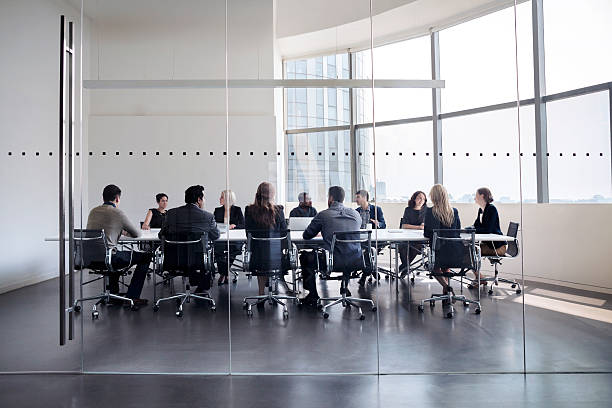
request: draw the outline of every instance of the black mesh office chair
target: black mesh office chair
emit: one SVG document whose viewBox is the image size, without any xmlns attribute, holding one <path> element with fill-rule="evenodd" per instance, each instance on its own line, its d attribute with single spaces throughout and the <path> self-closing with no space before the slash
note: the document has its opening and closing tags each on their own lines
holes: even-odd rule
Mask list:
<svg viewBox="0 0 612 408">
<path fill-rule="evenodd" d="M 359 312 L 359 319 L 364 321 L 365 317 L 360 304 L 364 303 L 370 305 L 373 312 L 378 308 L 372 300 L 351 297 L 348 288 L 350 279 L 359 277 L 358 272 L 375 265 L 374 254 L 371 244 L 371 230 L 355 231 L 335 232 L 333 235 L 329 253 L 328 254 L 328 264 L 327 271 L 321 275 L 321 280 L 341 280 L 340 297 L 319 298 L 318 305 L 322 305 L 325 302 L 332 302 L 321 307 L 322 315 L 326 320 L 329 316 L 327 310 L 335 305 L 340 304 L 344 307 L 348 307 L 353 306 L 358 308 Z"/>
<path fill-rule="evenodd" d="M 479 271 L 480 267 L 480 253 L 479 249 L 476 245 L 474 230 L 462 230 L 440 229 L 433 232 L 427 265 L 431 277 L 439 276 L 448 278 L 450 284 L 450 280 L 454 278 L 463 278 L 468 271 Z M 464 295 L 455 295 L 451 287 L 451 291 L 447 294 L 433 295 L 429 298 L 421 300 L 420 304 L 418 307 L 419 312 L 424 312 L 424 302 L 429 302 L 431 307 L 434 307 L 436 301 L 446 301 L 449 305 L 449 309 L 446 314 L 447 318 L 452 318 L 454 314 L 453 302 L 458 300 L 463 302 L 464 306 L 468 306 L 472 303 L 476 305 L 475 313 L 480 315 L 481 311 L 480 299 L 476 300 L 467 299 Z M 456 269 L 454 272 L 451 268 Z"/>
<path fill-rule="evenodd" d="M 208 243 L 207 234 L 189 233 L 187 234 L 177 234 L 166 237 L 162 237 L 161 246 L 156 252 L 155 261 L 155 268 L 160 274 L 165 271 L 169 274 L 170 279 L 177 277 L 182 277 L 184 291 L 167 297 L 156 300 L 156 293 L 154 289 L 154 303 L 153 310 L 158 312 L 160 303 L 172 300 L 176 300 L 178 307 L 175 313 L 177 317 L 182 317 L 184 304 L 189 303 L 192 298 L 201 300 L 210 303 L 212 312 L 216 310 L 216 303 L 207 292 L 192 293 L 190 286 L 184 279 L 197 273 L 201 274 L 200 279 L 212 279 L 212 265 L 213 255 L 211 247 Z"/>
<path fill-rule="evenodd" d="M 243 305 L 249 317 L 253 315 L 252 308 L 253 304 L 262 304 L 268 301 L 270 305 L 277 304 L 283 306 L 283 318 L 288 318 L 288 311 L 286 305 L 282 300 L 290 300 L 297 304 L 298 297 L 289 295 L 278 295 L 278 283 L 286 272 L 291 270 L 295 282 L 295 271 L 297 267 L 297 248 L 291 244 L 290 231 L 255 230 L 247 232 L 247 239 L 244 262 L 246 271 L 253 276 L 263 276 L 267 278 L 267 287 L 268 291 L 267 295 L 249 296 L 244 298 Z M 254 303 L 248 302 L 255 299 Z"/>
<path fill-rule="evenodd" d="M 89 270 L 91 274 L 100 275 L 103 281 L 103 292 L 98 295 L 76 299 L 71 307 L 68 311 L 80 312 L 82 303 L 86 301 L 97 300 L 92 307 L 92 319 L 99 319 L 99 313 L 96 305 L 109 303 L 113 299 L 131 303 L 130 304 L 133 311 L 138 309 L 133 300 L 110 292 L 108 279 L 110 275 L 126 275 L 132 265 L 119 269 L 114 269 L 112 265 L 112 259 L 113 249 L 107 247 L 104 230 L 80 229 L 74 229 L 74 236 L 75 243 L 73 256 L 75 269 L 80 271 Z"/>
<path fill-rule="evenodd" d="M 488 292 L 489 296 L 493 294 L 493 285 L 498 286 L 500 282 L 511 284 L 511 288 L 515 289 L 516 294 L 520 294 L 522 290 L 518 281 L 514 279 L 499 278 L 498 266 L 502 264 L 502 260 L 517 257 L 519 253 L 518 240 L 516 239 L 518 234 L 519 224 L 514 222 L 510 222 L 506 235 L 515 239 L 508 242 L 508 246 L 505 255 L 483 255 L 483 258 L 487 258 L 494 267 L 494 276 L 484 278 L 480 278 L 480 282 L 490 282 L 490 286 Z M 468 286 L 471 290 L 475 285 L 476 281 L 474 281 Z"/>
<path fill-rule="evenodd" d="M 408 242 L 397 244 L 398 250 L 401 250 L 401 248 L 405 248 L 406 252 L 406 259 L 408 262 L 411 247 L 417 251 L 417 256 L 408 264 L 406 269 L 400 271 L 399 278 L 402 279 L 409 275 L 410 281 L 414 284 L 416 275 L 417 277 L 425 267 L 426 256 L 423 250 L 424 246 L 422 242 L 414 243 Z M 399 227 L 401 230 L 403 223 L 403 217 L 400 217 L 400 223 Z"/>
</svg>

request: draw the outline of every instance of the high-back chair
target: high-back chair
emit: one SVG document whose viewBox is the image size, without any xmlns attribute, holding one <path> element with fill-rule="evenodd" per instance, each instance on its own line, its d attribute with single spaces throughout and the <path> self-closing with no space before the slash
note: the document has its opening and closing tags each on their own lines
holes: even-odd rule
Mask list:
<svg viewBox="0 0 612 408">
<path fill-rule="evenodd" d="M 290 230 L 277 231 L 263 230 L 252 230 L 247 232 L 247 240 L 244 258 L 245 270 L 253 276 L 262 276 L 267 278 L 266 286 L 269 293 L 264 295 L 248 296 L 243 299 L 243 306 L 246 310 L 247 316 L 253 316 L 252 308 L 253 304 L 264 304 L 267 300 L 270 305 L 277 304 L 283 306 L 283 318 L 288 318 L 287 304 L 281 300 L 290 300 L 297 304 L 298 297 L 289 295 L 278 295 L 278 283 L 286 272 L 291 270 L 295 281 L 295 271 L 297 267 L 297 248 L 291 244 Z M 256 301 L 251 304 L 250 300 Z"/>
<path fill-rule="evenodd" d="M 498 266 L 502 264 L 502 260 L 517 257 L 519 253 L 518 241 L 517 239 L 519 224 L 514 222 L 510 222 L 506 235 L 514 238 L 513 240 L 508 242 L 508 246 L 505 255 L 483 255 L 483 258 L 487 258 L 494 267 L 494 276 L 479 279 L 482 282 L 490 282 L 490 286 L 488 292 L 489 296 L 493 294 L 493 285 L 498 286 L 499 282 L 508 283 L 510 284 L 512 289 L 515 289 L 516 294 L 520 294 L 522 290 L 519 282 L 515 279 L 500 278 L 499 275 Z M 471 283 L 470 287 L 475 287 L 475 282 Z"/>
<path fill-rule="evenodd" d="M 450 286 L 450 280 L 454 278 L 463 278 L 469 270 L 478 272 L 480 268 L 480 252 L 475 240 L 475 230 L 436 229 L 433 232 L 427 265 L 430 277 L 434 277 L 439 276 L 448 278 Z M 464 306 L 468 307 L 472 303 L 476 305 L 475 311 L 476 315 L 481 313 L 481 306 L 479 300 L 471 300 L 462 295 L 455 295 L 451 287 L 451 291 L 447 294 L 437 295 L 433 295 L 429 298 L 421 300 L 418 308 L 419 312 L 424 312 L 424 302 L 429 302 L 431 307 L 434 307 L 436 301 L 447 301 L 450 307 L 446 313 L 447 318 L 452 318 L 454 314 L 453 302 L 457 300 L 463 302 Z"/>
<path fill-rule="evenodd" d="M 155 268 L 157 272 L 154 277 L 159 273 L 167 272 L 171 278 L 178 277 L 184 278 L 199 272 L 204 280 L 207 272 L 211 273 L 213 256 L 212 249 L 208 242 L 208 237 L 206 233 L 190 233 L 188 234 L 178 234 L 166 237 L 162 236 L 161 245 L 156 252 L 155 261 Z M 189 284 L 182 279 L 184 291 L 155 301 L 156 294 L 154 290 L 154 303 L 153 310 L 158 312 L 160 303 L 176 299 L 178 306 L 175 314 L 178 318 L 183 316 L 183 307 L 185 303 L 189 303 L 192 298 L 201 300 L 211 304 L 211 312 L 216 310 L 215 302 L 208 293 L 192 293 Z"/>
<path fill-rule="evenodd" d="M 371 310 L 375 312 L 377 308 L 375 304 L 372 300 L 352 297 L 348 288 L 350 279 L 358 277 L 358 271 L 362 271 L 367 268 L 373 268 L 376 264 L 374 258 L 375 255 L 371 245 L 371 230 L 360 230 L 356 231 L 335 232 L 333 235 L 329 253 L 328 254 L 328 264 L 327 273 L 323 274 L 321 280 L 340 280 L 341 284 L 340 293 L 341 297 L 334 297 L 322 298 L 317 301 L 319 305 L 329 301 L 330 303 L 322 306 L 322 314 L 325 319 L 329 318 L 328 309 L 340 303 L 343 307 L 355 306 L 359 311 L 359 319 L 364 321 L 365 317 L 360 304 L 367 304 L 371 306 Z"/>
<path fill-rule="evenodd" d="M 71 307 L 68 311 L 80 312 L 82 303 L 86 301 L 97 300 L 92 307 L 92 319 L 99 319 L 99 312 L 96 305 L 110 303 L 111 299 L 119 300 L 130 303 L 132 310 L 138 310 L 132 299 L 114 294 L 110 293 L 108 278 L 112 274 L 126 275 L 131 265 L 120 269 L 113 269 L 112 262 L 113 248 L 107 248 L 104 229 L 74 229 L 74 235 L 75 242 L 73 255 L 75 269 L 80 271 L 89 270 L 91 274 L 99 275 L 103 281 L 103 292 L 98 295 L 76 299 Z"/>
</svg>

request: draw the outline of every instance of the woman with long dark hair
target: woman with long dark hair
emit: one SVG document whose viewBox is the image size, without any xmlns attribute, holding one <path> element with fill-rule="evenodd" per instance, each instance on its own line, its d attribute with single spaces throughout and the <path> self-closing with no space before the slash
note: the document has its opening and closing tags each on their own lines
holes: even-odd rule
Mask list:
<svg viewBox="0 0 612 408">
<path fill-rule="evenodd" d="M 400 227 L 404 229 L 423 230 L 426 210 L 427 197 L 423 191 L 415 191 L 411 197 L 405 210 L 402 218 Z M 399 253 L 401 262 L 400 271 L 403 274 L 407 272 L 411 263 L 419 252 L 422 246 L 421 244 L 412 244 L 404 243 L 399 245 Z"/>
<path fill-rule="evenodd" d="M 254 203 L 245 208 L 245 228 L 247 233 L 254 231 L 260 231 L 264 230 L 277 232 L 287 230 L 287 226 L 283 207 L 279 205 L 274 205 L 275 193 L 275 188 L 270 182 L 262 182 L 257 189 Z M 264 260 L 267 254 L 272 250 L 272 245 L 265 248 L 258 248 L 254 252 Z M 266 278 L 258 275 L 259 295 L 265 295 Z"/>
</svg>

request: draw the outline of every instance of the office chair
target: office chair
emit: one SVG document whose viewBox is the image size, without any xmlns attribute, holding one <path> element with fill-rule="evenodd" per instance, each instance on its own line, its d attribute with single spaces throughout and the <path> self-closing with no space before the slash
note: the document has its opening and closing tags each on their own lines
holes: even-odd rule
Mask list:
<svg viewBox="0 0 612 408">
<path fill-rule="evenodd" d="M 480 268 L 480 252 L 475 240 L 475 230 L 437 229 L 432 232 L 433 234 L 427 265 L 430 277 L 440 276 L 448 278 L 450 283 L 451 279 L 461 277 L 461 281 L 468 271 L 478 271 Z M 451 287 L 451 291 L 447 294 L 433 295 L 429 298 L 421 300 L 418 308 L 419 312 L 424 312 L 424 302 L 429 302 L 431 307 L 434 307 L 436 301 L 445 301 L 449 303 L 449 308 L 445 317 L 452 318 L 454 314 L 453 302 L 458 300 L 463 302 L 464 306 L 468 307 L 472 303 L 476 305 L 475 313 L 480 315 L 481 311 L 480 298 L 476 300 L 467 299 L 464 295 L 455 295 Z M 450 268 L 459 269 L 453 272 Z"/>
<path fill-rule="evenodd" d="M 111 299 L 120 300 L 125 302 L 129 302 L 132 310 L 137 310 L 138 306 L 134 305 L 133 300 L 129 298 L 110 293 L 109 284 L 108 279 L 110 275 L 116 274 L 125 275 L 132 265 L 131 264 L 124 268 L 115 269 L 112 265 L 112 259 L 113 249 L 107 247 L 104 230 L 80 229 L 74 229 L 74 236 L 75 243 L 73 256 L 75 269 L 81 271 L 81 283 L 82 281 L 82 272 L 87 269 L 92 274 L 100 275 L 103 281 L 103 292 L 98 295 L 76 299 L 68 311 L 80 312 L 82 303 L 86 301 L 97 300 L 92 307 L 92 319 L 99 319 L 99 313 L 96 305 L 110 303 Z M 99 277 L 93 280 L 85 283 L 89 283 L 99 279 Z"/>
<path fill-rule="evenodd" d="M 407 261 L 409 257 L 410 247 L 414 248 L 418 253 L 416 257 L 409 264 L 405 270 L 399 271 L 399 278 L 402 279 L 409 275 L 411 284 L 414 284 L 416 276 L 420 275 L 421 271 L 419 270 L 425 268 L 425 264 L 426 256 L 423 250 L 423 245 L 421 242 L 414 244 L 408 241 L 408 242 L 396 244 L 398 252 L 404 244 L 407 252 L 406 257 Z M 400 217 L 400 223 L 399 227 L 401 230 L 403 223 L 403 217 Z"/>
<path fill-rule="evenodd" d="M 205 276 L 213 270 L 212 262 L 213 256 L 211 247 L 208 243 L 208 237 L 206 233 L 190 233 L 186 234 L 174 234 L 170 236 L 171 240 L 163 235 L 161 245 L 155 253 L 155 269 L 161 273 L 167 270 L 170 281 L 179 276 L 183 278 L 183 292 L 167 297 L 156 300 L 156 290 L 154 289 L 154 302 L 153 311 L 158 312 L 160 303 L 172 300 L 176 300 L 178 307 L 175 313 L 176 317 L 182 317 L 184 304 L 189 303 L 192 298 L 201 300 L 211 304 L 211 311 L 217 311 L 215 302 L 208 293 L 192 293 L 190 285 L 185 283 L 185 278 L 196 272 L 202 274 L 202 279 L 212 279 L 212 276 Z M 157 273 L 153 275 L 155 280 Z M 154 280 L 154 288 L 157 286 Z"/>
<path fill-rule="evenodd" d="M 223 267 L 218 265 L 227 265 L 228 259 L 234 258 L 229 268 L 228 279 L 231 273 L 232 279 L 232 283 L 237 283 L 239 274 L 233 267 L 235 263 L 237 268 L 242 268 L 242 260 L 238 259 L 238 255 L 242 255 L 244 252 L 242 244 L 237 244 L 233 242 L 230 242 L 229 247 L 229 252 L 228 252 L 227 240 L 219 240 L 214 243 L 215 261 L 218 267 L 218 271 Z"/>
<path fill-rule="evenodd" d="M 323 302 L 332 302 L 321 307 L 324 319 L 330 318 L 327 310 L 335 305 L 340 304 L 344 307 L 348 307 L 353 306 L 358 308 L 359 312 L 359 319 L 364 320 L 365 316 L 360 305 L 361 303 L 369 304 L 373 313 L 378 309 L 372 300 L 351 297 L 348 288 L 350 279 L 359 277 L 357 272 L 368 267 L 375 268 L 374 252 L 371 246 L 371 230 L 362 230 L 358 231 L 335 232 L 333 236 L 327 260 L 328 260 L 327 270 L 321 277 L 322 280 L 341 280 L 340 297 L 319 298 L 318 303 L 319 308 Z M 359 255 L 350 259 L 347 255 L 354 251 L 350 246 L 356 246 L 359 250 Z M 333 272 L 340 272 L 340 275 L 334 275 Z M 370 257 L 367 261 L 365 257 Z"/>
<path fill-rule="evenodd" d="M 299 298 L 289 295 L 278 295 L 278 284 L 285 272 L 291 269 L 295 283 L 295 271 L 297 267 L 297 249 L 291 242 L 290 231 L 286 230 L 277 232 L 268 230 L 247 231 L 247 240 L 244 261 L 245 269 L 253 276 L 262 276 L 267 277 L 267 286 L 268 291 L 267 295 L 248 296 L 243 299 L 243 305 L 249 317 L 253 315 L 252 305 L 263 304 L 268 301 L 270 305 L 277 304 L 283 306 L 283 319 L 289 318 L 286 304 L 281 300 L 291 300 L 296 304 Z M 248 301 L 255 300 L 254 304 Z"/>
<path fill-rule="evenodd" d="M 491 282 L 488 292 L 489 296 L 493 294 L 493 285 L 498 286 L 500 282 L 511 284 L 511 288 L 515 290 L 516 294 L 520 294 L 522 290 L 518 281 L 514 279 L 499 278 L 498 266 L 501 265 L 504 258 L 514 258 L 518 256 L 519 252 L 517 237 L 518 233 L 519 224 L 514 222 L 510 222 L 506 235 L 515 239 L 512 241 L 508 242 L 508 247 L 505 255 L 492 256 L 490 255 L 484 255 L 483 258 L 487 258 L 494 267 L 494 276 L 492 277 L 480 278 L 480 282 Z M 475 284 L 475 280 L 468 285 L 468 288 L 472 289 Z"/>
</svg>

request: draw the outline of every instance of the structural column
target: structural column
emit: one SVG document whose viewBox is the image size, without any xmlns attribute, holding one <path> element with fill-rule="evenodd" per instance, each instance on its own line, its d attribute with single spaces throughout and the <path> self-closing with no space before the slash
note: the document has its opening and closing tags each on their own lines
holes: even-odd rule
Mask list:
<svg viewBox="0 0 612 408">
<path fill-rule="evenodd" d="M 536 138 L 536 164 L 537 186 L 537 199 L 538 203 L 549 203 L 548 167 L 547 130 L 547 124 L 546 105 L 542 98 L 546 95 L 545 74 L 544 35 L 543 6 L 543 0 L 532 0 L 532 23 L 534 79 L 535 132 Z"/>
<path fill-rule="evenodd" d="M 441 88 L 432 88 L 432 110 L 433 132 L 433 149 L 434 183 L 438 184 L 443 184 L 443 168 L 442 145 L 442 127 L 440 115 L 441 111 Z M 431 32 L 430 36 L 431 40 L 431 58 L 432 80 L 440 80 L 440 60 L 439 37 L 439 32 Z"/>
</svg>

